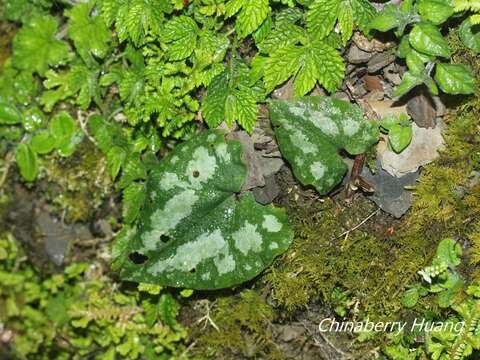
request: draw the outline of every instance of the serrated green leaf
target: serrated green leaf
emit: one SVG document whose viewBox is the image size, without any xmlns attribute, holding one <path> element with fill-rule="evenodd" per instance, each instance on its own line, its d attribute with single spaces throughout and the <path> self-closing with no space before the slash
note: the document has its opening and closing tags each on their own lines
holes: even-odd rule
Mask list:
<svg viewBox="0 0 480 360">
<path fill-rule="evenodd" d="M 173 7 L 170 1 L 158 0 L 130 0 L 128 1 L 122 1 L 115 5 L 107 9 L 102 7 L 104 11 L 103 16 L 109 22 L 115 21 L 115 28 L 121 42 L 130 39 L 135 46 L 140 46 L 145 40 L 146 36 L 150 34 L 156 36 L 160 34 L 161 26 L 164 20 L 164 14 L 168 14 L 173 11 Z"/>
<path fill-rule="evenodd" d="M 263 41 L 260 43 L 258 45 L 259 50 L 263 53 L 269 54 L 277 50 L 277 49 L 298 43 L 304 34 L 304 30 L 299 26 L 292 23 L 287 23 L 276 27 L 276 28 L 268 33 Z"/>
<path fill-rule="evenodd" d="M 292 76 L 296 76 L 295 85 L 295 91 L 297 96 L 302 96 L 309 92 L 313 87 L 317 81 L 329 92 L 335 91 L 341 83 L 343 79 L 345 67 L 343 60 L 337 50 L 321 41 L 317 41 L 307 46 L 288 46 L 275 51 L 266 61 L 264 71 L 264 80 L 267 93 L 271 92 L 274 88 L 287 80 Z"/>
<path fill-rule="evenodd" d="M 174 148 L 150 174 L 147 183 L 147 200 L 139 218 L 137 228 L 125 233 L 120 244 L 116 246 L 115 255 L 122 257 L 115 262 L 122 267 L 121 275 L 124 279 L 176 287 L 186 287 L 192 289 L 215 289 L 233 286 L 253 278 L 273 261 L 274 257 L 285 251 L 292 239 L 293 235 L 283 210 L 257 204 L 250 194 L 244 195 L 237 201 L 235 195 L 240 189 L 245 179 L 246 171 L 242 159 L 242 147 L 237 141 L 225 141 L 225 133 L 217 129 L 203 132 Z M 141 254 L 145 257 L 135 263 L 127 257 L 133 253 Z"/>
<path fill-rule="evenodd" d="M 84 61 L 88 63 L 92 61 L 92 55 L 97 58 L 102 59 L 106 56 L 109 49 L 109 43 L 111 40 L 112 36 L 110 31 L 101 17 L 92 13 L 94 2 L 81 3 L 68 10 L 65 11 L 65 15 L 69 18 L 68 25 L 68 34 L 73 41 L 77 51 Z"/>
<path fill-rule="evenodd" d="M 312 56 L 305 56 L 303 63 L 295 77 L 294 88 L 296 96 L 302 96 L 308 93 L 313 89 L 316 84 L 319 77 L 317 65 L 315 61 L 315 58 L 312 53 Z"/>
<path fill-rule="evenodd" d="M 177 61 L 185 59 L 191 55 L 196 47 L 199 29 L 196 23 L 192 18 L 185 16 L 179 16 L 173 18 L 165 24 L 165 28 L 162 32 L 162 38 L 164 42 L 169 43 L 168 52 L 170 60 Z"/>
<path fill-rule="evenodd" d="M 236 100 L 236 105 L 237 121 L 240 126 L 245 129 L 248 133 L 252 133 L 254 127 L 256 123 L 258 114 L 257 101 L 258 98 L 252 88 L 246 86 L 240 85 L 236 91 L 234 92 Z"/>
<path fill-rule="evenodd" d="M 272 53 L 266 61 L 264 71 L 264 81 L 267 93 L 269 93 L 275 89 L 275 87 L 281 84 L 297 73 L 301 65 L 301 60 L 304 54 L 304 49 L 301 47 L 292 45 L 283 47 Z"/>
<path fill-rule="evenodd" d="M 314 0 L 310 5 L 307 14 L 307 28 L 310 34 L 317 37 L 321 39 L 325 38 L 333 29 L 336 23 L 338 15 L 339 9 L 340 1 L 336 0 Z"/>
<path fill-rule="evenodd" d="M 135 221 L 144 203 L 145 199 L 145 183 L 133 182 L 123 190 L 123 208 L 122 212 L 124 223 L 130 224 Z"/>
<path fill-rule="evenodd" d="M 7 125 L 12 125 L 17 124 L 22 122 L 22 115 L 15 105 L 10 103 L 0 102 L 0 124 Z"/>
<path fill-rule="evenodd" d="M 22 143 L 17 146 L 16 153 L 16 162 L 19 168 L 21 176 L 28 182 L 31 182 L 35 180 L 38 174 L 39 168 L 37 154 L 32 150 L 30 146 L 24 143 Z"/>
<path fill-rule="evenodd" d="M 408 92 L 416 86 L 422 84 L 423 80 L 422 76 L 415 75 L 410 72 L 407 71 L 404 75 L 402 79 L 402 81 L 395 90 L 394 95 L 395 96 L 397 97 L 402 96 Z"/>
<path fill-rule="evenodd" d="M 217 127 L 222 121 L 226 121 L 227 125 L 231 127 L 235 121 L 248 132 L 252 132 L 256 122 L 258 113 L 257 102 L 263 101 L 263 90 L 255 87 L 250 78 L 250 72 L 247 66 L 243 62 L 233 61 L 231 68 L 216 76 L 209 85 L 207 95 L 204 99 L 202 107 L 205 119 L 210 128 Z"/>
<path fill-rule="evenodd" d="M 33 151 L 39 154 L 46 154 L 50 152 L 55 148 L 56 142 L 55 138 L 51 135 L 49 131 L 43 130 L 34 135 L 31 141 L 31 147 Z"/>
<path fill-rule="evenodd" d="M 423 20 L 428 21 L 436 25 L 444 23 L 449 17 L 453 15 L 454 11 L 448 0 L 419 0 L 417 4 L 418 10 Z"/>
<path fill-rule="evenodd" d="M 50 112 L 59 101 L 74 98 L 73 102 L 77 104 L 83 109 L 87 109 L 93 99 L 99 104 L 100 93 L 99 95 L 98 80 L 100 70 L 95 68 L 91 69 L 82 64 L 77 65 L 73 65 L 68 71 L 57 73 L 50 69 L 46 74 L 47 79 L 44 81 L 44 85 L 48 90 L 44 91 L 39 101 L 43 105 L 46 112 Z"/>
<path fill-rule="evenodd" d="M 450 58 L 450 52 L 447 41 L 442 35 L 437 27 L 431 24 L 427 23 L 421 23 L 414 26 L 409 35 L 409 42 L 413 48 L 421 53 L 428 55 L 437 56 L 441 56 L 446 58 Z"/>
<path fill-rule="evenodd" d="M 343 44 L 345 44 L 351 37 L 353 33 L 354 21 L 353 12 L 351 6 L 340 6 L 338 14 L 338 23 L 341 34 Z"/>
<path fill-rule="evenodd" d="M 225 120 L 225 104 L 229 93 L 228 74 L 226 71 L 214 77 L 207 90 L 207 95 L 203 103 L 202 107 L 204 116 L 207 123 L 210 128 L 217 127 L 221 122 Z"/>
<path fill-rule="evenodd" d="M 480 26 L 476 25 L 473 25 L 471 19 L 467 17 L 462 23 L 459 28 L 459 35 L 461 39 L 465 46 L 479 54 L 480 52 Z"/>
<path fill-rule="evenodd" d="M 158 304 L 158 314 L 161 320 L 168 326 L 173 327 L 177 324 L 176 317 L 177 317 L 180 306 L 176 300 L 175 300 L 171 294 L 166 293 L 161 295 Z"/>
<path fill-rule="evenodd" d="M 106 155 L 109 174 L 112 180 L 115 180 L 119 172 L 125 161 L 127 154 L 126 150 L 123 148 L 118 146 L 114 146 L 109 149 Z"/>
<path fill-rule="evenodd" d="M 304 97 L 296 100 L 286 101 L 273 101 L 270 105 L 270 114 L 280 150 L 291 166 L 296 177 L 302 184 L 314 186 L 319 193 L 325 194 L 331 191 L 342 179 L 347 170 L 347 166 L 339 155 L 340 149 L 344 149 L 352 155 L 363 153 L 378 140 L 379 135 L 378 128 L 374 123 L 364 120 L 362 111 L 356 106 L 344 101 L 327 97 Z"/>
<path fill-rule="evenodd" d="M 469 94 L 474 93 L 476 88 L 475 79 L 470 70 L 466 66 L 459 64 L 437 64 L 436 66 L 435 79 L 441 90 L 446 93 L 451 94 Z"/>
<path fill-rule="evenodd" d="M 367 0 L 351 0 L 351 6 L 355 24 L 358 29 L 362 32 L 366 34 L 370 31 L 370 26 L 377 13 L 375 7 Z"/>
<path fill-rule="evenodd" d="M 267 0 L 258 0 L 254 1 L 246 0 L 230 0 L 226 5 L 226 16 L 230 17 L 238 13 L 236 21 L 236 30 L 240 38 L 243 38 L 249 35 L 259 28 L 260 26 L 265 20 L 270 12 L 269 1 Z"/>
<path fill-rule="evenodd" d="M 47 71 L 49 66 L 56 66 L 61 64 L 65 64 L 69 56 L 69 46 L 64 42 L 55 38 L 58 28 L 58 22 L 53 16 L 35 16 L 19 30 L 13 41 L 13 61 L 16 67 L 20 69 L 38 73 L 42 75 Z"/>
</svg>

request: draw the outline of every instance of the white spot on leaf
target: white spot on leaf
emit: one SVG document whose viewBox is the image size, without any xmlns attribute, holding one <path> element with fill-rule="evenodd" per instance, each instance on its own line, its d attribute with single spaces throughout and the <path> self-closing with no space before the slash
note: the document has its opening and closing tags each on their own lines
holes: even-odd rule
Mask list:
<svg viewBox="0 0 480 360">
<path fill-rule="evenodd" d="M 216 160 L 214 156 L 209 155 L 207 148 L 203 147 L 198 147 L 194 152 L 192 156 L 193 160 L 189 161 L 186 168 L 187 176 L 193 188 L 197 189 L 201 189 L 201 183 L 205 182 L 214 176 L 217 166 Z"/>
<path fill-rule="evenodd" d="M 222 143 L 216 147 L 216 152 L 219 157 L 225 162 L 230 162 L 231 159 L 230 154 L 228 151 L 228 148 L 226 143 Z"/>
<path fill-rule="evenodd" d="M 191 214 L 193 206 L 198 200 L 199 198 L 193 190 L 186 190 L 169 199 L 166 203 L 163 209 L 156 210 L 150 217 L 150 226 L 152 230 L 143 234 L 142 239 L 145 250 L 154 250 L 156 248 L 161 236 L 167 234 L 169 230 L 174 229 L 178 224 L 182 220 Z"/>
<path fill-rule="evenodd" d="M 232 236 L 235 242 L 235 247 L 239 250 L 245 255 L 247 255 L 249 251 L 257 252 L 261 251 L 262 240 L 262 236 L 257 231 L 257 226 L 249 223 L 245 221 L 245 224 L 238 230 L 232 234 Z"/>
<path fill-rule="evenodd" d="M 310 170 L 315 179 L 322 179 L 325 174 L 326 169 L 324 165 L 320 162 L 316 161 L 318 162 L 314 162 L 310 167 Z"/>
<path fill-rule="evenodd" d="M 275 216 L 271 215 L 264 215 L 264 220 L 262 224 L 262 227 L 266 229 L 269 232 L 277 232 L 281 230 L 282 226 L 282 225 Z"/>
</svg>

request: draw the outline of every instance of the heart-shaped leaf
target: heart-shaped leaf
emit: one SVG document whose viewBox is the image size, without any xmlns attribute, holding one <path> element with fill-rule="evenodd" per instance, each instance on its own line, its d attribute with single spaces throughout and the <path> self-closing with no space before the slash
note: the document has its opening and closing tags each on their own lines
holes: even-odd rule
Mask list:
<svg viewBox="0 0 480 360">
<path fill-rule="evenodd" d="M 377 125 L 364 119 L 362 111 L 356 106 L 344 101 L 327 97 L 305 97 L 290 101 L 273 101 L 270 105 L 270 113 L 281 152 L 291 165 L 295 175 L 303 185 L 313 185 L 319 193 L 325 194 L 332 190 L 342 179 L 347 170 L 347 166 L 338 153 L 342 148 L 352 155 L 363 153 L 371 146 L 378 141 L 379 131 Z"/>
<path fill-rule="evenodd" d="M 293 234 L 288 224 L 284 210 L 258 204 L 251 194 L 243 195 L 237 201 L 235 193 L 239 192 L 246 176 L 246 168 L 241 158 L 242 152 L 241 144 L 236 141 L 226 141 L 224 132 L 218 130 L 206 131 L 179 145 L 150 173 L 146 187 L 146 200 L 141 211 L 137 226 L 125 231 L 117 240 L 114 252 L 117 258 L 116 265 L 122 267 L 121 276 L 125 279 L 162 285 L 200 289 L 213 289 L 229 287 L 247 281 L 258 274 L 273 261 L 274 257 L 285 251 L 291 242 Z"/>
</svg>

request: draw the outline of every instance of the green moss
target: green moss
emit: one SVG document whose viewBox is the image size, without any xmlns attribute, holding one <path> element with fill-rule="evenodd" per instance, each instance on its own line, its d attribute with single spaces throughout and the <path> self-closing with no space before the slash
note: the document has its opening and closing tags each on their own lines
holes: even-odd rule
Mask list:
<svg viewBox="0 0 480 360">
<path fill-rule="evenodd" d="M 112 191 L 110 178 L 107 171 L 106 160 L 99 150 L 89 141 L 84 141 L 77 149 L 73 156 L 65 158 L 55 154 L 51 155 L 45 159 L 45 166 L 48 182 L 46 192 L 48 198 L 56 206 L 56 212 L 62 216 L 67 222 L 84 221 L 88 219 L 92 214 L 94 210 L 98 208 L 107 194 Z"/>
<path fill-rule="evenodd" d="M 228 359 L 241 357 L 256 358 L 281 359 L 281 355 L 273 339 L 271 324 L 275 317 L 274 309 L 260 296 L 254 290 L 245 290 L 238 296 L 232 296 L 220 298 L 213 312 L 212 319 L 218 329 L 211 327 L 197 339 L 196 355 L 200 358 Z"/>
<path fill-rule="evenodd" d="M 0 237 L 0 330 L 3 344 L 0 348 L 0 358 L 17 359 L 96 359 L 100 360 L 127 359 L 140 359 L 142 354 L 149 359 L 181 358 L 185 348 L 186 329 L 175 321 L 178 307 L 172 295 L 163 291 L 159 294 L 150 294 L 127 288 L 105 276 L 100 263 L 87 264 L 77 263 L 66 268 L 64 272 L 43 278 L 26 262 L 22 252 L 8 233 L 2 233 Z"/>
</svg>

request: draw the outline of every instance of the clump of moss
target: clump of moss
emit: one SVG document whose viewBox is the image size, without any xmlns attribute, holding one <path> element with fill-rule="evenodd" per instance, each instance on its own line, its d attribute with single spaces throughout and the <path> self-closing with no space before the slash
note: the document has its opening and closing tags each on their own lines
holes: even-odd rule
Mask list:
<svg viewBox="0 0 480 360">
<path fill-rule="evenodd" d="M 203 358 L 234 358 L 238 357 L 278 359 L 282 358 L 280 353 L 273 339 L 273 331 L 271 325 L 275 318 L 274 309 L 258 294 L 252 290 L 244 290 L 237 296 L 231 296 L 220 298 L 212 314 L 212 319 L 218 328 L 218 330 L 212 327 L 197 340 L 196 352 Z"/>
<path fill-rule="evenodd" d="M 48 182 L 46 192 L 48 199 L 55 205 L 56 211 L 67 222 L 85 221 L 92 215 L 93 211 L 101 205 L 104 199 L 112 190 L 110 178 L 108 174 L 106 160 L 99 150 L 90 141 L 85 141 L 79 145 L 75 153 L 70 157 L 65 158 L 54 154 L 45 159 L 45 168 Z"/>
</svg>

